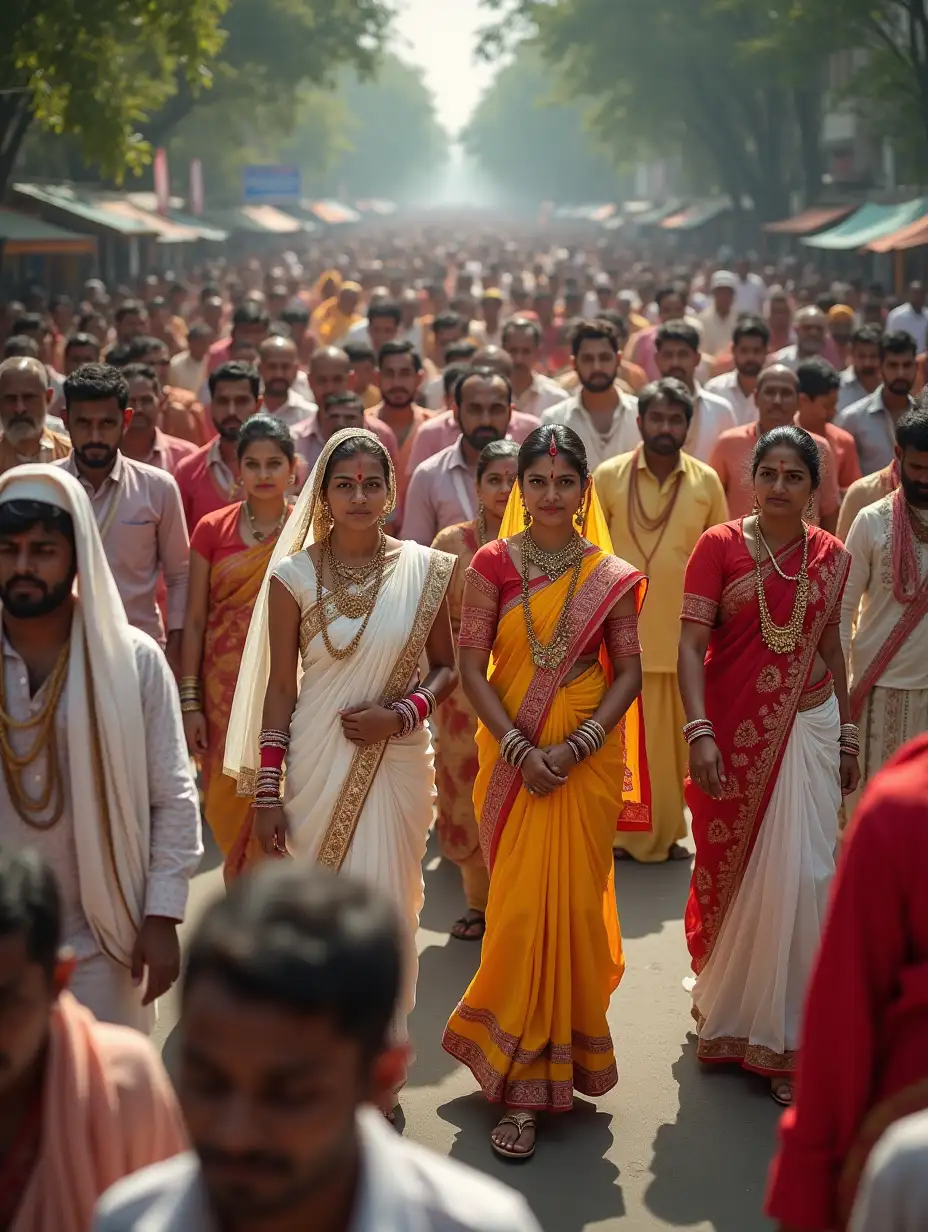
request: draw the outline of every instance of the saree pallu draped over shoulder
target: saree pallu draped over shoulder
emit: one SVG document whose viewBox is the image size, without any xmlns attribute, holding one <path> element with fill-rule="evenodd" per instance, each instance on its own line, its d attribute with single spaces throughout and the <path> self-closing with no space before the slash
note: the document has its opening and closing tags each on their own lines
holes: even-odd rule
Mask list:
<svg viewBox="0 0 928 1232">
<path fill-rule="evenodd" d="M 841 597 L 851 558 L 831 535 L 809 526 L 809 597 L 801 641 L 794 654 L 773 653 L 761 639 L 755 565 L 744 544 L 740 523 L 731 523 L 707 533 L 704 539 L 718 532 L 724 578 L 720 601 L 699 584 L 699 544 L 688 569 L 682 617 L 713 626 L 705 667 L 706 716 L 712 721 L 724 762 L 726 779 L 721 799 L 712 799 L 687 779 L 686 800 L 691 811 L 696 857 L 684 922 L 693 970 L 698 974 L 707 964 L 727 913 L 737 894 L 776 782 L 788 739 L 807 690 L 818 645 L 826 625 L 838 623 Z M 762 567 L 767 605 L 773 621 L 781 627 L 789 622 L 795 596 L 795 583 L 782 580 L 768 559 Z M 801 560 L 801 539 L 776 554 L 779 566 L 788 574 L 796 574 Z"/>
<path fill-rule="evenodd" d="M 499 744 L 482 723 L 478 728 L 479 771 L 473 794 L 481 841 L 492 874 L 480 968 L 444 1031 L 443 1048 L 470 1068 L 488 1099 L 513 1107 L 565 1111 L 572 1106 L 574 1090 L 596 1097 L 617 1083 L 616 1063 L 605 1011 L 625 969 L 614 892 L 612 841 L 617 825 L 647 826 L 648 787 L 638 707 L 632 707 L 622 724 L 611 732 L 602 750 L 570 771 L 565 785 L 546 798 L 530 795 L 517 772 L 499 759 Z M 614 557 L 593 548 L 586 554 L 572 608 L 570 651 L 557 671 L 541 671 L 533 663 L 520 602 L 506 604 L 499 616 L 490 681 L 511 719 L 538 748 L 559 743 L 597 709 L 610 682 L 603 662 L 597 661 L 566 685 L 564 679 L 620 597 L 634 589 L 640 610 L 647 584 L 645 577 Z M 532 620 L 542 644 L 550 640 L 567 597 L 568 575 L 531 591 Z"/>
</svg>

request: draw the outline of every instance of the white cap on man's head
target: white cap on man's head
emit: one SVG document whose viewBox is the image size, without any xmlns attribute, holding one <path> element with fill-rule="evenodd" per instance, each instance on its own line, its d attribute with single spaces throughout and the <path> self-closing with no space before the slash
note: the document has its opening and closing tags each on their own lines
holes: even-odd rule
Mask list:
<svg viewBox="0 0 928 1232">
<path fill-rule="evenodd" d="M 739 284 L 739 280 L 733 272 L 726 270 L 718 270 L 712 276 L 710 283 L 710 290 L 723 289 L 727 289 L 736 290 Z"/>
</svg>

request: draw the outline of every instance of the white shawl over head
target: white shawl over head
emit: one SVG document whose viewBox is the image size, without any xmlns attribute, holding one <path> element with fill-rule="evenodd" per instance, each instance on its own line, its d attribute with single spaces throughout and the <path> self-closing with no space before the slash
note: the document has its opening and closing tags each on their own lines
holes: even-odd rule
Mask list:
<svg viewBox="0 0 928 1232">
<path fill-rule="evenodd" d="M 392 461 L 378 436 L 366 429 L 351 428 L 338 431 L 329 438 L 275 546 L 253 611 L 238 677 L 227 734 L 223 768 L 225 773 L 237 779 L 240 794 L 249 795 L 253 793 L 254 777 L 260 758 L 259 743 L 265 697 L 270 672 L 270 648 L 268 614 L 268 596 L 271 577 L 279 562 L 322 539 L 328 531 L 322 498 L 322 483 L 329 460 L 338 445 L 352 439 L 363 439 L 372 443 L 388 463 L 388 498 L 384 513 L 389 514 L 395 506 L 396 484 Z"/>
<path fill-rule="evenodd" d="M 126 613 L 106 558 L 90 502 L 79 482 L 61 467 L 28 464 L 15 467 L 0 476 L 0 504 L 15 500 L 41 501 L 67 511 L 74 524 L 77 564 L 75 613 L 73 618 L 66 695 L 71 814 L 76 844 L 82 906 L 101 950 L 127 966 L 143 918 L 150 849 L 150 818 L 145 733 L 134 646 Z"/>
</svg>

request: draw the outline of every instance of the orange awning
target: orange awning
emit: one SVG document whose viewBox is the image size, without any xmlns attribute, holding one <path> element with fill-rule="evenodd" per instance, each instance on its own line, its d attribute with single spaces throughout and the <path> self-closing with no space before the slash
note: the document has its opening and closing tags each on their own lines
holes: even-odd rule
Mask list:
<svg viewBox="0 0 928 1232">
<path fill-rule="evenodd" d="M 866 246 L 866 250 L 878 253 L 887 253 L 898 250 L 903 250 L 921 246 L 928 244 L 928 214 L 903 227 L 885 236 L 878 238 Z"/>
<path fill-rule="evenodd" d="M 242 213 L 267 231 L 279 234 L 290 234 L 302 231 L 303 226 L 296 218 L 269 204 L 262 205 L 246 205 L 240 208 Z"/>
<path fill-rule="evenodd" d="M 851 205 L 838 207 L 818 208 L 808 209 L 793 217 L 765 224 L 762 229 L 768 233 L 792 235 L 807 235 L 840 221 L 858 207 Z"/>
<path fill-rule="evenodd" d="M 133 204 L 127 200 L 100 200 L 99 207 L 107 213 L 135 220 L 146 225 L 158 235 L 159 242 L 170 243 L 183 243 L 194 242 L 200 238 L 198 231 L 193 228 L 176 223 L 155 213 L 151 213 Z"/>
</svg>

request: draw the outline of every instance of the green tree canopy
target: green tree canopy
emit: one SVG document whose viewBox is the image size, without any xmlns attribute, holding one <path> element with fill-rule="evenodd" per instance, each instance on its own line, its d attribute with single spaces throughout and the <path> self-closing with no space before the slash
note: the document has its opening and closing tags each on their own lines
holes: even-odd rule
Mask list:
<svg viewBox="0 0 928 1232">
<path fill-rule="evenodd" d="M 512 201 L 534 203 L 546 200 L 562 203 L 613 199 L 617 186 L 615 167 L 618 150 L 600 140 L 586 124 L 589 100 L 564 98 L 559 92 L 561 84 L 532 42 L 522 42 L 511 62 L 502 67 L 479 103 L 461 138 L 465 150 Z"/>
</svg>

